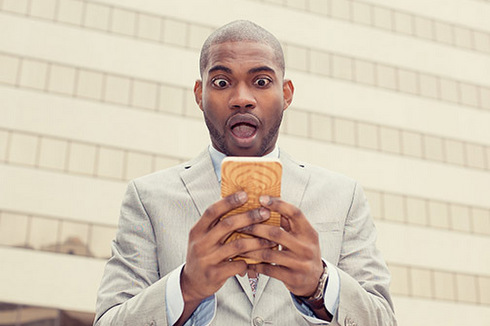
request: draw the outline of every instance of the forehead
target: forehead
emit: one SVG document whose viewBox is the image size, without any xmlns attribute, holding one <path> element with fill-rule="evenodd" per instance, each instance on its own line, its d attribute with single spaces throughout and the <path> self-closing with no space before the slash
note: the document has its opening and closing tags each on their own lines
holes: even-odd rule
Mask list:
<svg viewBox="0 0 490 326">
<path fill-rule="evenodd" d="M 269 45 L 256 42 L 238 41 L 240 42 L 228 42 L 217 44 L 210 46 L 208 54 L 208 63 L 204 70 L 206 74 L 212 67 L 220 66 L 224 66 L 231 69 L 231 70 L 243 68 L 252 68 L 262 66 L 266 66 L 274 70 L 277 76 L 279 75 L 280 69 L 274 51 Z"/>
</svg>

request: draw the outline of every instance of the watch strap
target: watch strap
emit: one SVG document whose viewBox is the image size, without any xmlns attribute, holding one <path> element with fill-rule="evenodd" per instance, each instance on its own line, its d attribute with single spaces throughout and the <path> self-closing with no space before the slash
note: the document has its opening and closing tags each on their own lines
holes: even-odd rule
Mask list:
<svg viewBox="0 0 490 326">
<path fill-rule="evenodd" d="M 320 277 L 317 288 L 315 292 L 312 296 L 308 297 L 306 297 L 298 296 L 297 298 L 306 304 L 313 309 L 317 310 L 323 307 L 324 307 L 324 295 L 325 287 L 327 283 L 328 280 L 329 272 L 328 268 L 324 262 L 323 265 L 324 266 L 322 275 Z"/>
</svg>

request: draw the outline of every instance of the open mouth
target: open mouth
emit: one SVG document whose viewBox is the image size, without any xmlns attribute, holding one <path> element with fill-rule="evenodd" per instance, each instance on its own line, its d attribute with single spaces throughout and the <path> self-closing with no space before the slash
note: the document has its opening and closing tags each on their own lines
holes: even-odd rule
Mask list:
<svg viewBox="0 0 490 326">
<path fill-rule="evenodd" d="M 248 138 L 253 137 L 256 133 L 259 123 L 258 119 L 254 116 L 250 114 L 237 114 L 230 118 L 228 124 L 230 128 L 233 135 L 238 138 Z"/>
<path fill-rule="evenodd" d="M 240 123 L 235 125 L 233 125 L 231 130 L 233 134 L 234 135 L 239 138 L 247 138 L 251 137 L 255 134 L 256 130 L 256 127 L 252 125 L 245 123 Z"/>
</svg>

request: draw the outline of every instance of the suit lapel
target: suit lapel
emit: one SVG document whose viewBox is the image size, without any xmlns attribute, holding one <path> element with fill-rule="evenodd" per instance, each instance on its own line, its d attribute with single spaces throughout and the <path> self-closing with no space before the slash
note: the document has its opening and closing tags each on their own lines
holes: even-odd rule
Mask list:
<svg viewBox="0 0 490 326">
<path fill-rule="evenodd" d="M 246 274 L 245 276 L 235 275 L 235 277 L 241 286 L 243 290 L 247 296 L 251 304 L 254 300 L 253 295 L 249 281 L 248 275 Z"/>
<path fill-rule="evenodd" d="M 297 163 L 287 154 L 282 151 L 280 153 L 280 160 L 283 167 L 283 171 L 281 183 L 281 198 L 285 201 L 297 207 L 300 207 L 310 176 L 304 169 L 304 165 Z M 255 303 L 258 302 L 267 285 L 270 278 L 265 275 L 260 275 L 257 290 L 255 297 Z"/>
<path fill-rule="evenodd" d="M 220 198 L 220 188 L 208 150 L 206 149 L 197 157 L 184 166 L 184 170 L 180 174 L 181 177 L 187 189 L 201 216 L 208 207 Z"/>
<path fill-rule="evenodd" d="M 280 155 L 280 159 L 283 166 L 283 172 L 281 192 L 281 198 L 285 201 L 297 207 L 300 207 L 310 176 L 310 174 L 304 169 L 304 165 L 296 162 L 287 154 L 281 151 Z"/>
</svg>

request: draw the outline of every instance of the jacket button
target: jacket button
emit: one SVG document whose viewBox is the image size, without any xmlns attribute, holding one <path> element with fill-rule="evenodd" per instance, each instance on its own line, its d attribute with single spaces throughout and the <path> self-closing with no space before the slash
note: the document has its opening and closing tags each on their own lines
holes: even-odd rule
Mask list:
<svg viewBox="0 0 490 326">
<path fill-rule="evenodd" d="M 253 325 L 256 326 L 262 326 L 264 324 L 264 320 L 260 317 L 255 317 L 253 320 Z"/>
<path fill-rule="evenodd" d="M 343 323 L 347 326 L 357 326 L 357 325 L 354 321 L 353 322 L 351 318 L 347 317 L 345 319 L 345 323 Z"/>
</svg>

